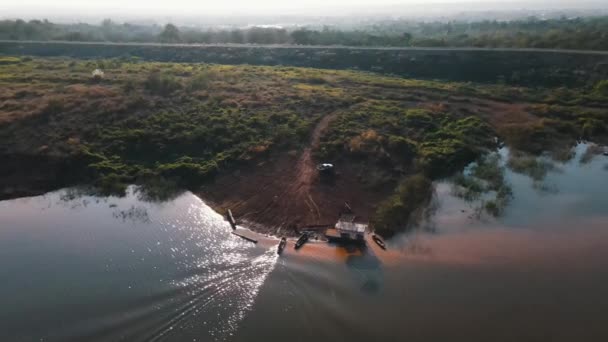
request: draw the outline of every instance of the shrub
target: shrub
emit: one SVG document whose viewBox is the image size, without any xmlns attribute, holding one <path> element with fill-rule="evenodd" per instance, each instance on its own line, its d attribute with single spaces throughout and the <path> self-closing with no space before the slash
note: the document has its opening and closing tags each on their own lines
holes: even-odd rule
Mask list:
<svg viewBox="0 0 608 342">
<path fill-rule="evenodd" d="M 215 77 L 215 74 L 208 71 L 204 71 L 204 72 L 197 73 L 196 75 L 189 80 L 188 85 L 187 87 L 189 91 L 194 91 L 207 89 L 211 80 Z"/>
<path fill-rule="evenodd" d="M 22 60 L 20 58 L 16 57 L 11 57 L 8 56 L 4 57 L 0 57 L 0 65 L 4 65 L 15 64 L 20 63 Z"/>
<path fill-rule="evenodd" d="M 389 236 L 394 234 L 395 232 L 404 230 L 410 222 L 412 213 L 416 210 L 426 205 L 430 200 L 432 193 L 432 183 L 429 179 L 422 175 L 415 175 L 407 178 L 398 186 L 396 193 L 382 203 L 380 205 L 370 222 L 376 231 L 383 236 Z"/>
<path fill-rule="evenodd" d="M 416 152 L 416 144 L 408 139 L 404 137 L 391 135 L 388 140 L 388 147 L 389 151 L 397 156 L 401 159 L 410 160 L 415 156 Z"/>
<path fill-rule="evenodd" d="M 188 186 L 200 184 L 211 177 L 217 172 L 218 168 L 216 163 L 212 161 L 203 164 L 199 164 L 187 159 L 183 159 L 174 163 L 160 165 L 158 169 L 161 176 L 167 178 L 167 179 L 176 181 L 179 185 Z"/>
<path fill-rule="evenodd" d="M 52 98 L 46 103 L 40 112 L 41 117 L 45 118 L 46 119 L 51 116 L 53 116 L 59 114 L 65 110 L 65 102 L 63 99 L 59 98 Z"/>
<path fill-rule="evenodd" d="M 582 134 L 584 138 L 589 138 L 602 134 L 606 132 L 606 128 L 603 122 L 599 120 L 591 118 L 583 119 Z"/>
<path fill-rule="evenodd" d="M 366 154 L 373 153 L 381 147 L 381 143 L 383 139 L 376 131 L 372 129 L 368 129 L 357 136 L 351 139 L 348 144 L 350 152 L 355 154 L 359 153 Z"/>
<path fill-rule="evenodd" d="M 123 85 L 123 89 L 126 93 L 130 93 L 135 90 L 136 86 L 135 82 L 131 79 L 128 79 Z"/>
<path fill-rule="evenodd" d="M 594 90 L 596 93 L 602 96 L 608 96 L 608 80 L 604 80 L 600 81 L 595 85 Z"/>
<path fill-rule="evenodd" d="M 111 174 L 101 176 L 98 180 L 96 184 L 99 190 L 102 195 L 115 195 L 121 197 L 125 195 L 128 184 L 128 180 L 123 176 L 111 173 Z"/>
<path fill-rule="evenodd" d="M 174 76 L 170 74 L 156 71 L 149 74 L 144 83 L 144 88 L 150 92 L 157 95 L 167 96 L 177 90 L 182 88 L 180 81 Z"/>
</svg>

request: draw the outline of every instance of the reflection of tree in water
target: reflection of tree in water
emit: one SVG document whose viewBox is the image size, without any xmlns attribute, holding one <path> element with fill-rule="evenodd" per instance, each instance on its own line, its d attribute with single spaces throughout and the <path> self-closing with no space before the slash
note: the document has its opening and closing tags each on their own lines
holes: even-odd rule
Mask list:
<svg viewBox="0 0 608 342">
<path fill-rule="evenodd" d="M 546 178 L 549 173 L 557 173 L 562 172 L 562 169 L 557 166 L 556 161 L 557 161 L 563 164 L 571 160 L 576 156 L 574 149 L 570 148 L 569 150 L 572 157 L 561 159 L 552 159 L 547 155 L 536 156 L 520 152 L 515 151 L 510 154 L 508 165 L 511 171 L 528 176 L 532 181 L 533 188 L 542 194 L 555 194 L 559 192 L 557 185 L 547 183 Z M 579 159 L 581 163 L 590 161 L 587 150 Z M 591 153 L 595 153 L 592 148 Z M 554 152 L 551 156 L 555 156 Z"/>
<path fill-rule="evenodd" d="M 69 188 L 62 190 L 59 194 L 59 201 L 64 203 L 68 203 L 73 202 L 82 198 L 85 197 L 91 196 L 91 189 L 83 187 L 75 187 L 73 188 Z"/>
<path fill-rule="evenodd" d="M 533 184 L 533 188 L 539 192 L 539 193 L 548 195 L 555 194 L 559 193 L 559 189 L 557 185 L 555 184 L 550 184 L 546 182 L 534 182 Z"/>
<path fill-rule="evenodd" d="M 417 235 L 413 235 L 408 237 L 407 244 L 403 244 L 399 250 L 409 255 L 428 256 L 432 255 L 433 253 L 432 249 L 424 239 Z"/>
<path fill-rule="evenodd" d="M 480 218 L 483 212 L 487 212 L 493 216 L 500 216 L 513 197 L 512 189 L 506 180 L 505 175 L 505 168 L 502 162 L 502 156 L 498 153 L 492 153 L 482 157 L 478 160 L 470 165 L 461 173 L 452 178 L 452 193 L 456 196 L 470 203 L 475 203 L 473 209 L 475 217 Z"/>
<path fill-rule="evenodd" d="M 580 164 L 587 164 L 591 162 L 596 156 L 601 155 L 605 152 L 605 147 L 596 144 L 590 143 L 582 154 L 579 160 Z"/>
<path fill-rule="evenodd" d="M 63 202 L 69 202 L 86 195 L 83 188 L 69 188 L 64 190 L 59 194 L 59 200 Z"/>
<path fill-rule="evenodd" d="M 133 222 L 147 223 L 151 222 L 149 216 L 147 209 L 145 207 L 132 205 L 129 209 L 124 210 L 120 210 L 118 204 L 111 202 L 112 197 L 108 197 L 100 196 L 97 190 L 92 187 L 75 187 L 64 189 L 55 193 L 50 194 L 48 208 L 50 208 L 53 201 L 55 204 L 66 208 L 75 209 L 87 208 L 92 203 L 109 203 L 108 206 L 111 209 L 115 209 L 112 213 L 113 217 L 124 222 L 128 221 Z M 138 191 L 136 187 L 132 186 L 127 189 L 126 195 L 130 197 Z"/>
<path fill-rule="evenodd" d="M 437 194 L 434 188 L 433 190 L 433 194 L 429 203 L 426 207 L 422 207 L 418 209 L 411 214 L 409 225 L 407 231 L 414 232 L 421 231 L 429 233 L 433 233 L 437 232 L 437 228 L 436 224 L 433 220 L 440 208 L 440 202 Z"/>
<path fill-rule="evenodd" d="M 142 207 L 131 206 L 129 209 L 116 211 L 112 214 L 114 218 L 120 219 L 124 222 L 129 221 L 134 223 L 138 222 L 143 223 L 149 223 L 150 219 L 146 208 Z"/>
<path fill-rule="evenodd" d="M 551 150 L 546 153 L 547 157 L 556 162 L 562 163 L 566 163 L 570 161 L 575 158 L 577 154 L 575 149 L 571 146 L 559 146 Z"/>
<path fill-rule="evenodd" d="M 95 189 L 90 187 L 73 187 L 62 190 L 58 193 L 58 199 L 57 204 L 72 209 L 86 208 L 91 203 L 95 203 L 106 202 L 109 200 L 104 197 L 97 197 L 97 193 Z"/>
<path fill-rule="evenodd" d="M 363 292 L 371 294 L 377 293 L 382 289 L 383 281 L 383 273 L 380 261 L 373 252 L 364 246 L 356 247 L 360 253 L 353 254 L 349 255 L 346 261 L 346 265 L 360 278 L 362 284 L 361 289 Z"/>
<path fill-rule="evenodd" d="M 135 189 L 139 200 L 147 202 L 164 202 L 172 200 L 176 198 L 185 191 L 173 181 L 162 178 L 156 178 L 147 181 Z"/>
<path fill-rule="evenodd" d="M 535 156 L 521 152 L 512 151 L 507 164 L 512 171 L 521 174 L 529 176 L 533 181 L 539 183 L 543 181 L 549 172 L 560 172 L 555 163 L 544 156 Z"/>
<path fill-rule="evenodd" d="M 136 195 L 138 200 L 144 202 L 166 202 L 174 199 L 183 193 L 183 189 L 179 188 L 174 182 L 162 180 L 154 180 L 138 186 L 132 185 L 127 188 L 123 196 L 117 197 L 130 197 Z M 97 203 L 102 202 L 107 203 L 112 196 L 108 197 L 102 190 L 94 187 L 75 187 L 62 190 L 59 194 L 59 202 L 66 203 L 73 208 L 82 207 L 86 207 L 89 203 L 93 202 Z M 111 208 L 116 207 L 116 204 L 110 204 Z M 83 200 L 79 202 L 74 202 L 80 199 Z"/>
</svg>

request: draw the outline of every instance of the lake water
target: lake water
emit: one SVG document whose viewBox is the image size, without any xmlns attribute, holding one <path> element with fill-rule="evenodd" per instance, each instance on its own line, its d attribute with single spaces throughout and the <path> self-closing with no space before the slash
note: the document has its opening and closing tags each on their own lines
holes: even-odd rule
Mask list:
<svg viewBox="0 0 608 342">
<path fill-rule="evenodd" d="M 608 158 L 598 155 L 586 164 L 579 161 L 587 146 L 579 145 L 571 161 L 556 164 L 541 180 L 507 170 L 505 176 L 513 191 L 513 199 L 499 218 L 477 212 L 475 202 L 466 202 L 452 195 L 452 186 L 448 181 L 437 183 L 435 210 L 420 230 L 399 236 L 389 242 L 389 251 L 382 251 L 372 244 L 365 250 L 350 250 L 313 241 L 296 253 L 290 244 L 284 255 L 276 256 L 276 240 L 262 237 L 257 246 L 232 235 L 228 224 L 193 194 L 186 193 L 167 203 L 151 203 L 139 200 L 133 188 L 125 198 L 96 198 L 67 189 L 42 196 L 0 202 L 0 341 L 273 341 L 282 338 L 294 341 L 390 340 L 409 341 L 608 341 Z"/>
</svg>

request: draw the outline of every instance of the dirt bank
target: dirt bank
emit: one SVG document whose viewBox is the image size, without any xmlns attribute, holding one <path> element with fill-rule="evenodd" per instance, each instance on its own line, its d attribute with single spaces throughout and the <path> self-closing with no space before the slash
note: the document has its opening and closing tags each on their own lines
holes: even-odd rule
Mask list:
<svg viewBox="0 0 608 342">
<path fill-rule="evenodd" d="M 221 213 L 230 208 L 239 221 L 245 221 L 258 232 L 275 233 L 280 229 L 282 234 L 296 234 L 297 229 L 305 226 L 331 224 L 335 222 L 346 201 L 354 208 L 360 221 L 367 221 L 380 200 L 391 191 L 372 191 L 363 187 L 351 165 L 336 165 L 337 173 L 336 177 L 329 181 L 321 179 L 316 169 L 316 164 L 322 162 L 313 159 L 313 151 L 319 147 L 320 140 L 327 127 L 337 115 L 336 111 L 322 117 L 311 134 L 309 145 L 302 150 L 271 156 L 268 160 L 248 169 L 242 169 L 234 173 L 218 177 L 214 183 L 206 186 L 198 194 Z"/>
</svg>

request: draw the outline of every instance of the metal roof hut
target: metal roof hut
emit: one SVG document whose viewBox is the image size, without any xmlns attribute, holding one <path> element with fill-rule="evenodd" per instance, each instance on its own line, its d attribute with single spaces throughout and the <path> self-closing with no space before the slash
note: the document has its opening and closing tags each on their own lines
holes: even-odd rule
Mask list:
<svg viewBox="0 0 608 342">
<path fill-rule="evenodd" d="M 367 229 L 367 225 L 365 224 L 355 222 L 355 215 L 352 213 L 342 213 L 334 227 L 327 229 L 326 233 L 326 237 L 331 241 L 349 242 L 364 243 L 365 239 L 364 240 L 365 233 Z"/>
<path fill-rule="evenodd" d="M 335 226 L 337 231 L 339 232 L 340 236 L 343 240 L 358 241 L 363 241 L 365 232 L 367 228 L 367 224 L 355 223 L 354 220 L 354 214 L 352 220 L 345 219 L 343 216 L 338 221 Z"/>
</svg>

